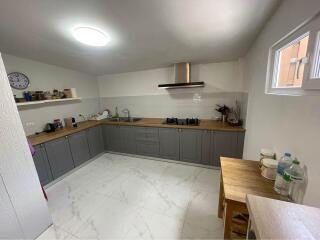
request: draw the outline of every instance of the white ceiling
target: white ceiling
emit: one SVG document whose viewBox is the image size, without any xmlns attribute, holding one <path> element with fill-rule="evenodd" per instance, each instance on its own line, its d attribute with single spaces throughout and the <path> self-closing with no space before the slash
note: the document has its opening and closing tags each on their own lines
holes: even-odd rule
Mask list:
<svg viewBox="0 0 320 240">
<path fill-rule="evenodd" d="M 53 64 L 97 75 L 140 70 L 167 66 L 175 62 L 189 61 L 198 63 L 233 60 L 237 59 L 245 54 L 262 27 L 279 3 L 279 0 L 29 0 L 25 1 L 17 0 L 0 0 L 0 51 L 5 53 Z M 70 32 L 73 27 L 83 24 L 100 28 L 112 38 L 111 43 L 104 47 L 94 47 L 86 46 L 74 40 Z"/>
</svg>

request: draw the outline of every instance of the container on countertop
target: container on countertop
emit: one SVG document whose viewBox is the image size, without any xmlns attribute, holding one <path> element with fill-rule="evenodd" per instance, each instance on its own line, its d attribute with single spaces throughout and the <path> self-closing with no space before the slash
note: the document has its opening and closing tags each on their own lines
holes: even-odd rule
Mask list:
<svg viewBox="0 0 320 240">
<path fill-rule="evenodd" d="M 262 167 L 262 160 L 266 158 L 269 159 L 276 159 L 276 153 L 272 150 L 264 148 L 263 147 L 260 151 L 259 157 L 260 163 L 260 167 Z"/>
<path fill-rule="evenodd" d="M 289 192 L 290 183 L 287 182 L 290 181 L 290 177 L 288 177 L 285 173 L 284 175 L 285 172 L 292 164 L 293 159 L 291 158 L 291 154 L 286 152 L 279 160 L 277 169 L 277 173 L 274 187 L 275 191 L 282 195 L 286 196 L 290 193 Z"/>
<path fill-rule="evenodd" d="M 266 158 L 265 157 L 262 161 L 261 171 L 261 175 L 266 178 L 271 180 L 275 180 L 276 179 L 277 171 L 278 161 L 274 159 Z"/>
<path fill-rule="evenodd" d="M 296 159 L 294 159 L 290 168 L 285 171 L 285 174 L 290 176 L 289 196 L 289 198 L 293 201 L 297 203 L 302 203 L 304 195 L 305 189 L 305 185 L 304 181 L 305 173 L 303 169 L 302 167 L 301 169 L 300 162 Z"/>
</svg>

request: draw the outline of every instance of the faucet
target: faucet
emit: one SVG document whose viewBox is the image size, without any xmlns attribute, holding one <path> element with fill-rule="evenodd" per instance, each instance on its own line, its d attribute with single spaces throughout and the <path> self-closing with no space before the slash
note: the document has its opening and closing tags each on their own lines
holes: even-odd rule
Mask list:
<svg viewBox="0 0 320 240">
<path fill-rule="evenodd" d="M 127 118 L 130 119 L 130 111 L 126 108 L 121 111 L 125 114 L 127 114 Z"/>
</svg>

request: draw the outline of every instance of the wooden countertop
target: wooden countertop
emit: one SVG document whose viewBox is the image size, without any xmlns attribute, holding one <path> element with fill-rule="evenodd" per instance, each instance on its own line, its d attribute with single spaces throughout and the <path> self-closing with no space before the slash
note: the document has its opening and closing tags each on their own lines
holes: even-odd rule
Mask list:
<svg viewBox="0 0 320 240">
<path fill-rule="evenodd" d="M 181 128 L 194 129 L 207 130 L 228 131 L 245 131 L 245 129 L 241 127 L 237 127 L 231 126 L 227 123 L 224 123 L 220 121 L 210 120 L 201 120 L 199 126 L 181 125 L 175 125 L 163 124 L 165 121 L 165 119 L 159 118 L 143 118 L 142 120 L 135 122 L 113 122 L 109 120 L 104 120 L 100 121 L 104 124 L 115 125 L 137 126 L 138 126 L 165 128 L 178 128 L 183 129 Z"/>
<path fill-rule="evenodd" d="M 276 200 L 266 198 L 252 195 L 247 195 L 247 204 L 251 221 L 251 225 L 256 235 L 257 239 L 320 239 L 320 209 L 316 208 L 292 203 Z"/>
<path fill-rule="evenodd" d="M 272 198 L 274 199 L 287 200 L 287 198 L 280 195 L 274 190 L 274 181 L 262 177 L 260 171 L 259 166 L 259 162 L 257 161 L 244 160 L 238 159 L 221 157 L 221 173 L 222 175 L 225 199 L 242 203 L 246 203 L 246 194 L 252 194 Z"/>
<path fill-rule="evenodd" d="M 245 129 L 241 127 L 235 127 L 231 126 L 227 123 L 219 122 L 221 121 L 207 120 L 201 120 L 199 126 L 175 125 L 162 124 L 166 119 L 156 118 L 144 118 L 139 121 L 135 122 L 115 122 L 108 120 L 79 122 L 77 128 L 65 128 L 61 130 L 51 133 L 47 133 L 43 132 L 36 135 L 32 135 L 28 136 L 29 141 L 34 145 L 36 145 L 50 141 L 62 137 L 93 127 L 99 125 L 111 125 L 132 126 L 146 127 L 169 128 L 176 128 L 195 129 L 204 130 L 227 131 L 239 131 L 244 133 Z"/>
<path fill-rule="evenodd" d="M 86 122 L 82 122 L 78 123 L 78 127 L 76 128 L 65 128 L 61 130 L 59 130 L 55 132 L 50 133 L 42 132 L 38 134 L 26 136 L 32 145 L 36 145 L 50 141 L 69 135 L 74 133 L 82 131 L 86 129 L 91 128 L 100 124 L 98 121 L 84 121 Z"/>
</svg>

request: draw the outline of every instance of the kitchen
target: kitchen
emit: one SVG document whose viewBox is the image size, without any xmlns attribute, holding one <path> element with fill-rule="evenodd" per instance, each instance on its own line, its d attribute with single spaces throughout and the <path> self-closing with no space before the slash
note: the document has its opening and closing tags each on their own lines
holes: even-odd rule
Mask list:
<svg viewBox="0 0 320 240">
<path fill-rule="evenodd" d="M 247 238 L 253 231 L 257 238 L 272 238 L 264 230 L 271 227 L 260 221 L 258 214 L 264 210 L 260 201 L 268 205 L 268 214 L 273 213 L 273 206 L 282 206 L 301 213 L 314 212 L 312 219 L 319 222 L 319 196 L 317 186 L 319 164 L 315 157 L 319 154 L 316 141 L 319 130 L 317 103 L 319 99 L 316 81 L 303 81 L 304 90 L 296 87 L 308 65 L 303 50 L 297 52 L 304 55 L 287 61 L 296 61 L 293 88 L 274 87 L 268 81 L 274 70 L 273 57 L 291 39 L 304 45 L 307 38 L 313 45 L 314 33 L 305 36 L 305 28 L 317 25 L 320 3 L 310 0 L 303 4 L 299 1 L 264 1 L 248 0 L 241 4 L 233 0 L 220 4 L 215 1 L 179 1 L 147 2 L 142 0 L 118 2 L 112 1 L 51 3 L 46 1 L 33 0 L 32 7 L 13 1 L 4 1 L 0 13 L 0 49 L 3 62 L 1 69 L 1 86 L 4 96 L 1 103 L 5 118 L 1 118 L 1 140 L 4 144 L 1 175 L 7 199 L 9 221 L 0 220 L 4 227 L 0 232 L 0 238 L 79 239 L 133 238 L 198 239 Z M 281 159 L 285 152 L 290 152 L 304 168 L 304 193 L 295 204 L 277 200 L 287 200 L 273 189 L 275 182 L 264 178 L 276 173 L 272 159 L 261 173 L 258 159 L 271 158 Z M 298 238 L 303 233 L 316 239 L 319 235 L 306 220 L 300 233 L 293 217 L 287 229 L 279 227 L 274 238 Z M 103 46 L 89 46 L 82 43 L 81 35 L 87 41 L 91 34 L 98 34 Z M 244 185 L 255 178 L 256 189 L 252 191 L 252 185 Z M 216 27 L 218 20 L 222 20 L 223 30 Z M 34 151 L 33 158 L 28 148 L 27 140 Z M 212 14 L 212 9 L 220 9 L 215 18 Z M 248 161 L 236 159 L 256 160 L 241 169 Z M 24 21 L 12 21 L 13 15 Z M 232 169 L 237 172 L 237 176 L 230 175 Z M 26 201 L 21 204 L 21 193 Z"/>
</svg>

